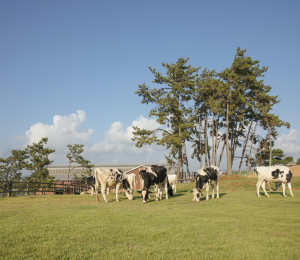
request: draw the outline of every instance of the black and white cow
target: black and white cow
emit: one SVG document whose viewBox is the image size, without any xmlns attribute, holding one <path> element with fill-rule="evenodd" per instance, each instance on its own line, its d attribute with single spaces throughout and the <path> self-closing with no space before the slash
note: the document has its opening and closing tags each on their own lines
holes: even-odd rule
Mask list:
<svg viewBox="0 0 300 260">
<path fill-rule="evenodd" d="M 291 196 L 294 197 L 293 192 L 292 194 L 291 184 L 292 174 L 287 166 L 270 166 L 266 167 L 258 167 L 254 170 L 258 177 L 258 181 L 256 186 L 257 188 L 257 196 L 260 197 L 259 190 L 260 186 L 261 186 L 266 196 L 269 197 L 269 196 L 266 191 L 265 187 L 265 183 L 266 181 L 271 183 L 273 182 L 278 183 L 282 183 L 283 192 L 283 196 L 286 197 L 285 192 L 285 184 L 287 183 Z"/>
<path fill-rule="evenodd" d="M 152 165 L 151 167 L 146 170 L 144 170 L 140 171 L 140 175 L 142 187 L 141 191 L 143 199 L 143 203 L 146 203 L 148 199 L 149 195 L 149 189 L 151 185 L 157 185 L 156 200 L 157 202 L 160 196 L 161 201 L 162 199 L 162 190 L 164 186 L 165 188 L 166 196 L 166 200 L 168 200 L 168 195 L 173 196 L 173 192 L 172 188 L 169 183 L 167 174 L 167 170 L 164 166 Z"/>
<path fill-rule="evenodd" d="M 168 174 L 168 178 L 170 185 L 172 185 L 173 192 L 174 190 L 176 194 L 177 179 L 177 175 L 175 174 Z"/>
<path fill-rule="evenodd" d="M 126 195 L 129 200 L 132 200 L 132 191 L 129 184 L 126 176 L 121 170 L 113 168 L 114 169 L 104 168 L 97 168 L 94 173 L 96 182 L 95 183 L 96 202 L 97 200 L 99 203 L 98 193 L 98 188 L 100 184 L 101 186 L 101 191 L 104 201 L 107 202 L 107 200 L 105 194 L 105 188 L 108 187 L 113 187 L 113 185 L 116 189 L 116 201 L 119 201 L 118 198 L 119 189 L 123 187 L 125 190 Z"/>
<path fill-rule="evenodd" d="M 84 177 L 82 182 L 90 186 L 92 190 L 92 192 L 91 196 L 95 195 L 95 176 L 90 176 L 88 177 Z"/>
<path fill-rule="evenodd" d="M 209 200 L 209 185 L 213 186 L 212 187 L 212 199 L 214 199 L 214 185 L 216 185 L 217 193 L 217 194 L 216 198 L 219 199 L 219 168 L 216 166 L 208 166 L 202 168 L 198 170 L 198 173 L 196 177 L 196 189 L 193 189 L 193 193 L 194 197 L 193 200 L 200 201 L 201 193 L 202 195 L 201 191 L 205 186 L 206 188 L 206 200 Z"/>
</svg>

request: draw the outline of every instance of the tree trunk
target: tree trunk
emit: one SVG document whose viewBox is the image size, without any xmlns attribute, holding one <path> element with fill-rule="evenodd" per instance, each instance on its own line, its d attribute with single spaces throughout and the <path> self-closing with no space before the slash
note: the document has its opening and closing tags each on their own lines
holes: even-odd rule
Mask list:
<svg viewBox="0 0 300 260">
<path fill-rule="evenodd" d="M 229 111 L 229 105 L 227 101 L 226 114 L 226 149 L 227 165 L 227 173 L 228 175 L 232 175 L 231 162 L 230 146 L 229 143 L 229 121 L 228 117 Z"/>
<path fill-rule="evenodd" d="M 216 167 L 217 163 L 217 156 L 218 142 L 218 120 L 220 119 L 216 120 L 216 124 L 215 129 L 216 133 L 215 142 L 215 160 L 214 164 Z"/>
<path fill-rule="evenodd" d="M 268 120 L 267 121 L 268 132 L 269 142 L 269 147 L 270 153 L 269 166 L 272 166 L 272 144 L 271 139 L 270 128 Z"/>
<path fill-rule="evenodd" d="M 214 131 L 215 133 L 214 128 L 214 115 L 215 115 L 213 111 L 212 124 L 212 146 L 211 151 L 212 149 L 211 154 L 212 154 L 211 159 L 210 165 L 214 165 L 214 154 L 215 156 L 214 149 L 215 149 L 214 142 L 214 137 L 215 139 L 214 135 Z"/>
<path fill-rule="evenodd" d="M 257 126 L 257 122 L 256 121 L 255 125 L 252 137 L 250 148 L 248 160 L 247 172 L 247 176 L 249 173 L 250 165 L 250 161 L 252 149 L 254 139 L 256 127 Z"/>
<path fill-rule="evenodd" d="M 205 141 L 204 139 L 205 143 L 205 167 L 208 166 L 208 154 L 207 139 L 207 109 L 205 112 L 205 124 L 204 128 L 205 126 L 204 133 L 205 136 L 204 137 Z"/>
<path fill-rule="evenodd" d="M 201 116 L 199 112 L 199 145 L 200 145 L 199 147 L 200 151 L 199 149 L 200 155 L 199 154 L 200 161 L 200 170 L 202 167 L 202 146 L 201 131 Z"/>
<path fill-rule="evenodd" d="M 249 137 L 249 133 L 250 133 L 253 121 L 253 118 L 250 124 L 246 138 L 243 145 L 243 149 L 242 151 L 241 158 L 238 171 L 238 174 L 240 174 L 241 170 L 241 168 L 244 156 L 248 141 Z"/>
<path fill-rule="evenodd" d="M 69 160 L 69 168 L 67 178 L 67 186 L 69 182 L 70 173 L 71 169 L 71 163 Z"/>
<path fill-rule="evenodd" d="M 188 161 L 186 150 L 186 142 L 184 142 L 184 146 L 185 160 L 186 164 L 187 172 L 190 178 L 190 175 Z"/>
<path fill-rule="evenodd" d="M 219 161 L 217 166 L 220 167 L 220 164 L 224 150 L 226 144 L 225 139 L 223 145 L 223 146 L 221 151 Z"/>
<path fill-rule="evenodd" d="M 177 170 L 177 178 L 180 179 L 181 179 L 181 171 L 180 171 L 182 160 L 182 147 L 180 147 L 178 153 L 179 153 L 178 155 Z M 181 130 L 179 127 L 179 138 L 181 138 Z"/>
</svg>

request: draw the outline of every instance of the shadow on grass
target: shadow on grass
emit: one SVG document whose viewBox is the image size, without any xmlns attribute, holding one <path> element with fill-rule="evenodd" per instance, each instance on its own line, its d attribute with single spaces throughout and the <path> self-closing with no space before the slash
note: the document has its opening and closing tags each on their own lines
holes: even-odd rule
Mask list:
<svg viewBox="0 0 300 260">
<path fill-rule="evenodd" d="M 224 196 L 228 194 L 226 193 L 219 193 L 219 199 L 220 199 Z M 204 195 L 200 198 L 200 201 L 206 201 L 206 195 L 202 194 Z M 209 196 L 209 200 L 207 201 L 212 200 L 212 196 L 210 194 Z M 216 198 L 216 193 L 214 199 L 214 200 L 218 200 Z"/>
</svg>

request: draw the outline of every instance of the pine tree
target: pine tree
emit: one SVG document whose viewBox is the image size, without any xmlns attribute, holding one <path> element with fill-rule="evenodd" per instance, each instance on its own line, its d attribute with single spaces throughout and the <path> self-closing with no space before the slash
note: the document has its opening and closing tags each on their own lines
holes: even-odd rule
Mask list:
<svg viewBox="0 0 300 260">
<path fill-rule="evenodd" d="M 138 91 L 134 93 L 137 94 L 143 98 L 141 103 L 147 104 L 151 103 L 156 106 L 150 110 L 149 116 L 155 116 L 158 123 L 166 128 L 158 128 L 153 130 L 141 129 L 137 127 L 133 127 L 134 138 L 131 140 L 136 141 L 136 146 L 139 148 L 146 144 L 150 144 L 154 143 L 165 146 L 167 150 L 170 149 L 169 157 L 165 157 L 173 162 L 173 159 L 177 160 L 177 175 L 180 179 L 180 169 L 183 157 L 182 150 L 184 142 L 190 140 L 192 132 L 191 130 L 194 126 L 192 115 L 192 109 L 188 103 L 191 99 L 191 91 L 195 86 L 195 81 L 199 68 L 195 68 L 190 65 L 187 65 L 188 59 L 181 58 L 174 64 L 162 63 L 162 66 L 167 69 L 166 76 L 149 67 L 154 76 L 153 83 L 166 85 L 164 87 L 149 89 L 145 83 L 140 85 Z"/>
<path fill-rule="evenodd" d="M 47 167 L 49 165 L 54 161 L 49 161 L 49 155 L 55 152 L 56 151 L 45 147 L 48 141 L 48 140 L 47 136 L 46 138 L 42 138 L 38 143 L 33 143 L 33 145 L 28 145 L 25 151 L 29 154 L 31 163 L 28 163 L 27 168 L 28 170 L 32 171 L 31 177 L 30 175 L 27 180 L 32 180 L 39 181 L 43 182 L 47 180 L 51 180 L 50 181 L 54 179 L 54 177 L 50 176 Z"/>
<path fill-rule="evenodd" d="M 6 180 L 4 181 L 13 180 L 20 180 L 21 178 L 23 168 L 24 169 L 28 166 L 26 161 L 29 157 L 26 151 L 24 150 L 12 150 L 11 153 L 12 155 L 7 158 L 0 158 L 0 180 Z"/>
<path fill-rule="evenodd" d="M 74 175 L 75 179 L 78 179 L 80 177 L 75 174 L 74 172 L 72 175 L 72 170 L 74 169 L 74 166 L 72 166 L 72 163 L 76 163 L 78 164 L 85 169 L 85 170 L 81 177 L 84 177 L 87 173 L 87 175 L 91 175 L 93 165 L 81 155 L 84 151 L 83 147 L 85 146 L 82 144 L 73 144 L 75 145 L 68 144 L 67 146 L 69 149 L 70 153 L 69 153 L 65 156 L 68 158 L 69 162 L 69 167 L 67 179 L 67 184 L 68 184 L 70 176 Z"/>
</svg>

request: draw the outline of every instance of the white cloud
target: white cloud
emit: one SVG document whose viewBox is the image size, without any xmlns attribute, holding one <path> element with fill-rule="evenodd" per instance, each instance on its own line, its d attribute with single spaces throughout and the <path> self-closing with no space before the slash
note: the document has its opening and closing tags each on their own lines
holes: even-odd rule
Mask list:
<svg viewBox="0 0 300 260">
<path fill-rule="evenodd" d="M 86 120 L 86 113 L 82 110 L 77 110 L 77 114 L 73 114 L 64 116 L 56 115 L 53 118 L 53 124 L 50 125 L 39 122 L 31 126 L 30 129 L 25 132 L 25 137 L 26 143 L 25 145 L 39 142 L 43 136 L 49 138 L 48 146 L 53 149 L 57 150 L 58 153 L 63 151 L 67 149 L 66 144 L 84 143 L 88 142 L 95 131 L 92 129 L 84 130 L 80 131 L 79 129 Z"/>
<path fill-rule="evenodd" d="M 33 125 L 26 131 L 24 136 L 18 136 L 17 139 L 22 142 L 24 147 L 30 144 L 39 142 L 42 137 L 49 137 L 48 147 L 57 151 L 49 157 L 56 163 L 67 163 L 66 159 L 66 155 L 68 151 L 67 144 L 84 144 L 84 152 L 83 156 L 94 163 L 129 163 L 152 162 L 156 162 L 160 163 L 165 162 L 164 156 L 167 152 L 164 147 L 153 144 L 151 146 L 147 145 L 142 148 L 137 148 L 132 140 L 133 136 L 132 132 L 133 130 L 132 126 L 137 126 L 141 128 L 154 129 L 160 126 L 155 120 L 145 118 L 142 115 L 133 121 L 131 125 L 125 128 L 121 122 L 113 122 L 105 134 L 105 137 L 101 142 L 92 144 L 92 137 L 95 133 L 94 129 L 80 130 L 84 125 L 86 118 L 85 112 L 81 110 L 77 110 L 78 113 L 64 116 L 58 115 L 53 116 L 53 124 L 45 124 L 40 122 Z"/>
<path fill-rule="evenodd" d="M 275 143 L 275 148 L 278 148 L 283 150 L 287 155 L 292 154 L 299 153 L 300 151 L 300 133 L 299 131 L 295 129 L 291 129 L 289 134 L 283 134 L 279 137 Z"/>
<path fill-rule="evenodd" d="M 134 137 L 132 133 L 133 129 L 132 126 L 138 126 L 139 128 L 154 129 L 160 126 L 155 120 L 145 118 L 141 115 L 138 119 L 133 121 L 131 126 L 130 126 L 123 130 L 123 124 L 120 122 L 115 122 L 111 125 L 109 129 L 105 134 L 105 139 L 101 142 L 93 145 L 90 150 L 91 152 L 100 153 L 114 153 L 137 154 L 141 154 L 146 152 L 149 153 L 154 153 L 158 149 L 162 150 L 155 145 L 147 146 L 140 148 L 135 147 L 135 143 L 131 139 Z"/>
</svg>

